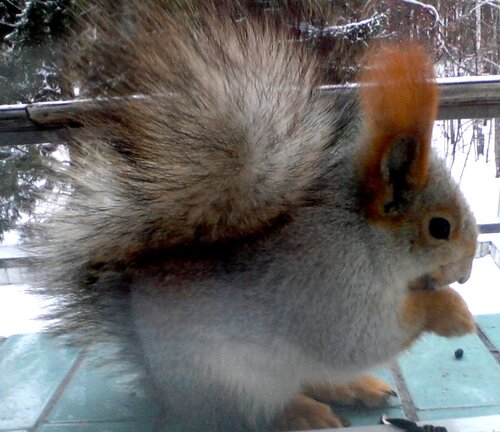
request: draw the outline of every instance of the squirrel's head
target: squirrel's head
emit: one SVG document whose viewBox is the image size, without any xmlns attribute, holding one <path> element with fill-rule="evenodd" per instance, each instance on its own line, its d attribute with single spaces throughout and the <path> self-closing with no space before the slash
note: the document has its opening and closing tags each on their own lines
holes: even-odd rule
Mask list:
<svg viewBox="0 0 500 432">
<path fill-rule="evenodd" d="M 412 201 L 399 223 L 402 224 L 412 259 L 425 270 L 409 287 L 413 289 L 435 289 L 456 282 L 463 283 L 468 280 L 476 250 L 477 228 L 475 220 L 461 192 L 456 184 L 452 179 L 444 163 L 432 156 L 428 173 L 429 178 L 427 184 L 420 190 L 413 194 Z"/>
<path fill-rule="evenodd" d="M 457 281 L 463 283 L 468 279 L 476 249 L 477 227 L 473 216 L 464 198 L 442 162 L 431 153 L 431 134 L 437 110 L 438 94 L 432 63 L 422 47 L 412 44 L 400 46 L 385 47 L 368 55 L 366 65 L 361 77 L 360 96 L 365 130 L 359 153 L 358 166 L 361 183 L 363 210 L 370 224 L 376 225 L 394 237 L 395 246 L 402 252 L 401 261 L 409 253 L 409 263 L 413 263 L 410 273 L 414 279 L 409 287 L 431 289 L 441 287 Z"/>
</svg>

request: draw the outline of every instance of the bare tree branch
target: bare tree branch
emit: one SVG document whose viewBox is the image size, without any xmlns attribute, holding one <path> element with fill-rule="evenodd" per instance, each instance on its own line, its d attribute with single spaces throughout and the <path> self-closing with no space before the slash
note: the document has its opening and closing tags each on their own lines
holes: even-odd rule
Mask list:
<svg viewBox="0 0 500 432">
<path fill-rule="evenodd" d="M 422 2 L 417 0 L 399 0 L 399 1 L 404 3 L 409 4 L 420 7 L 426 10 L 427 11 L 433 16 L 436 23 L 440 23 L 441 22 L 438 11 L 437 10 L 434 6 Z"/>
<path fill-rule="evenodd" d="M 482 57 L 484 58 L 481 59 L 485 62 L 490 64 L 496 68 L 499 73 L 500 71 L 500 64 L 497 63 L 487 58 Z"/>
<path fill-rule="evenodd" d="M 319 28 L 309 23 L 302 24 L 299 28 L 302 33 L 312 38 L 322 37 L 326 36 L 333 37 L 347 36 L 358 33 L 363 34 L 370 33 L 379 28 L 387 18 L 386 14 L 378 13 L 372 17 L 364 20 L 343 25 L 338 25 Z"/>
</svg>

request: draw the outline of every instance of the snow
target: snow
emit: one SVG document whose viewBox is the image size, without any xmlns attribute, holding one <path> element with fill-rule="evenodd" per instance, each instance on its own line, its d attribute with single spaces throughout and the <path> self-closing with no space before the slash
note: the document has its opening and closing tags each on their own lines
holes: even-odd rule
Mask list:
<svg viewBox="0 0 500 432">
<path fill-rule="evenodd" d="M 475 83 L 483 83 L 500 82 L 500 75 L 486 75 L 484 76 L 466 76 L 452 77 L 438 78 L 437 80 L 438 84 L 452 84 Z"/>
</svg>

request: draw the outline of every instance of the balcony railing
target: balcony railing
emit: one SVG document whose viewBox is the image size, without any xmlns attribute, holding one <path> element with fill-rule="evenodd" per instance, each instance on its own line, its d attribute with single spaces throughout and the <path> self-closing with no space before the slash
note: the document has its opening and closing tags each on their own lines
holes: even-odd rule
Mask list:
<svg viewBox="0 0 500 432">
<path fill-rule="evenodd" d="M 78 118 L 95 109 L 95 104 L 89 99 L 82 100 L 47 102 L 28 104 L 6 105 L 0 106 L 0 146 L 7 146 L 27 144 L 54 143 L 62 143 L 66 141 L 68 128 L 79 127 Z M 438 80 L 440 95 L 438 115 L 438 120 L 478 118 L 496 118 L 500 122 L 500 76 L 486 76 L 484 77 L 471 77 L 449 78 Z M 500 257 L 499 246 L 486 241 L 478 249 L 478 256 L 490 253 L 500 267 Z M 340 92 L 353 92 L 356 88 L 355 84 L 350 86 L 324 86 L 320 88 L 326 97 L 332 94 Z M 10 258 L 6 260 L 0 259 L 0 268 L 24 266 L 25 258 Z M 478 225 L 481 234 L 500 233 L 500 223 Z"/>
<path fill-rule="evenodd" d="M 32 144 L 49 142 L 56 143 L 65 141 L 65 131 L 67 127 L 78 127 L 78 118 L 95 108 L 91 99 L 11 105 L 0 106 L 0 146 L 6 145 Z M 491 118 L 500 118 L 500 76 L 487 76 L 483 77 L 466 77 L 438 80 L 440 96 L 438 119 Z M 355 91 L 355 86 L 324 86 L 320 89 L 327 96 L 333 93 Z"/>
</svg>

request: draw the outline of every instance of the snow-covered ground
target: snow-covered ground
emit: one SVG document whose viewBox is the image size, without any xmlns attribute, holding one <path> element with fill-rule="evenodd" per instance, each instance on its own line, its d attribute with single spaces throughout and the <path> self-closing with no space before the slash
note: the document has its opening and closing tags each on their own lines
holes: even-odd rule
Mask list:
<svg viewBox="0 0 500 432">
<path fill-rule="evenodd" d="M 463 146 L 459 145 L 453 162 L 448 157 L 448 164 L 470 204 L 478 223 L 489 223 L 500 222 L 499 216 L 500 179 L 495 179 L 495 159 L 490 121 L 483 128 L 485 139 L 485 155 L 476 156 L 474 149 L 469 151 L 472 133 L 472 127 L 466 127 L 463 139 Z M 42 300 L 26 292 L 27 285 L 0 285 L 0 336 L 6 337 L 13 334 L 35 332 L 40 331 L 43 324 L 35 319 L 42 312 L 44 304 Z M 454 288 L 458 290 L 465 299 L 474 315 L 483 314 L 500 313 L 500 270 L 489 255 L 475 260 L 472 275 L 469 281 L 463 285 L 454 284 Z M 20 252 L 15 246 L 19 240 L 16 231 L 5 234 L 5 239 L 0 248 L 0 258 L 19 256 Z M 442 122 L 436 122 L 434 133 L 434 145 L 444 157 L 451 152 L 444 143 L 442 126 Z M 481 236 L 480 241 L 494 240 L 500 250 L 500 234 Z M 490 148 L 487 148 L 489 138 Z M 488 162 L 485 158 L 488 153 Z"/>
</svg>

